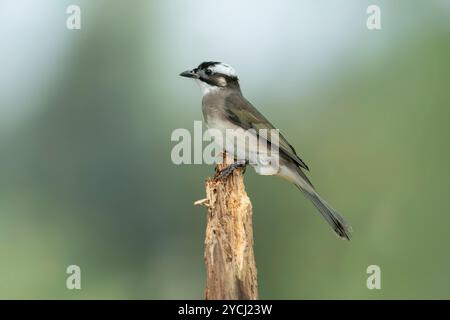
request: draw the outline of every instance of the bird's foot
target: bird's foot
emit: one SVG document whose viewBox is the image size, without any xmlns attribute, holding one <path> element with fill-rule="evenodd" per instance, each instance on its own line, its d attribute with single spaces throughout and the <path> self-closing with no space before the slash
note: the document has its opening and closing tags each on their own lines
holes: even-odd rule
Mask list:
<svg viewBox="0 0 450 320">
<path fill-rule="evenodd" d="M 239 168 L 244 168 L 244 174 L 245 172 L 246 166 L 248 163 L 248 161 L 246 160 L 236 160 L 236 161 L 225 168 L 217 172 L 215 179 L 217 180 L 222 179 L 226 179 L 229 175 L 233 173 L 233 171 Z"/>
</svg>

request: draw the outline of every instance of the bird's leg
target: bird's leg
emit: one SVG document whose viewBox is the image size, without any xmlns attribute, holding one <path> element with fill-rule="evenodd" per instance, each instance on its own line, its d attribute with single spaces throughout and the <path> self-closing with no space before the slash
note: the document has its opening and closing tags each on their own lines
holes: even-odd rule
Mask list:
<svg viewBox="0 0 450 320">
<path fill-rule="evenodd" d="M 242 160 L 236 160 L 236 161 L 225 168 L 221 170 L 217 173 L 216 179 L 224 179 L 228 177 L 233 171 L 239 168 L 244 168 L 245 171 L 245 169 L 247 164 L 249 163 L 248 160 L 240 159 Z"/>
</svg>

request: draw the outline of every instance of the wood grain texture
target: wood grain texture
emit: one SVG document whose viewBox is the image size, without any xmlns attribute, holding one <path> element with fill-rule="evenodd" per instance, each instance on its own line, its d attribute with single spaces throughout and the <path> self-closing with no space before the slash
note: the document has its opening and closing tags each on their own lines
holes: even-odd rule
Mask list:
<svg viewBox="0 0 450 320">
<path fill-rule="evenodd" d="M 205 299 L 210 300 L 222 299 L 229 300 L 251 300 L 258 299 L 257 271 L 255 261 L 253 246 L 252 205 L 245 190 L 243 173 L 243 169 L 237 169 L 228 177 L 222 180 L 210 179 L 206 180 L 206 199 L 200 200 L 194 204 L 207 206 L 207 220 L 204 257 L 207 277 L 206 282 Z M 226 164 L 221 164 L 216 167 L 216 172 L 227 166 Z"/>
</svg>

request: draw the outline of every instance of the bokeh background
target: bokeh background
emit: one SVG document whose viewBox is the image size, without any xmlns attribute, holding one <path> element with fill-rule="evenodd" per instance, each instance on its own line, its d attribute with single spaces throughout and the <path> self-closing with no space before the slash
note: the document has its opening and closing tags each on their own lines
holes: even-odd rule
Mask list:
<svg viewBox="0 0 450 320">
<path fill-rule="evenodd" d="M 205 60 L 224 61 L 236 67 L 244 94 L 285 134 L 311 169 L 310 176 L 322 195 L 352 223 L 355 234 L 351 242 L 339 241 L 313 207 L 294 186 L 276 178 L 258 176 L 248 169 L 245 182 L 254 207 L 255 246 L 261 299 L 450 298 L 450 203 L 450 150 L 450 1 L 421 1 L 245 1 L 39 0 L 0 0 L 0 298 L 23 298 L 202 299 L 204 284 L 203 246 L 206 211 L 191 204 L 204 196 L 203 181 L 214 172 L 208 165 L 174 165 L 170 159 L 172 130 L 179 128 L 193 129 L 193 120 L 201 120 L 200 92 L 195 83 L 177 75 Z M 366 7 L 372 3 L 381 6 L 382 31 L 369 31 L 366 27 Z M 66 9 L 69 4 L 81 5 L 82 30 L 66 30 Z M 66 268 L 73 263 L 81 267 L 82 290 L 66 290 Z M 366 268 L 374 263 L 382 269 L 382 290 L 368 290 Z"/>
</svg>

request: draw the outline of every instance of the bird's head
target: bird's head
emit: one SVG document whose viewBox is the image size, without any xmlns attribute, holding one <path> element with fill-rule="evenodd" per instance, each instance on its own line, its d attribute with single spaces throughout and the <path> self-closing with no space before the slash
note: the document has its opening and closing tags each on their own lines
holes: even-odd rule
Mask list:
<svg viewBox="0 0 450 320">
<path fill-rule="evenodd" d="M 182 72 L 179 76 L 195 79 L 200 86 L 204 95 L 216 90 L 223 88 L 237 89 L 239 90 L 238 78 L 234 69 L 230 65 L 220 62 L 211 62 L 204 62 L 194 69 Z"/>
</svg>

